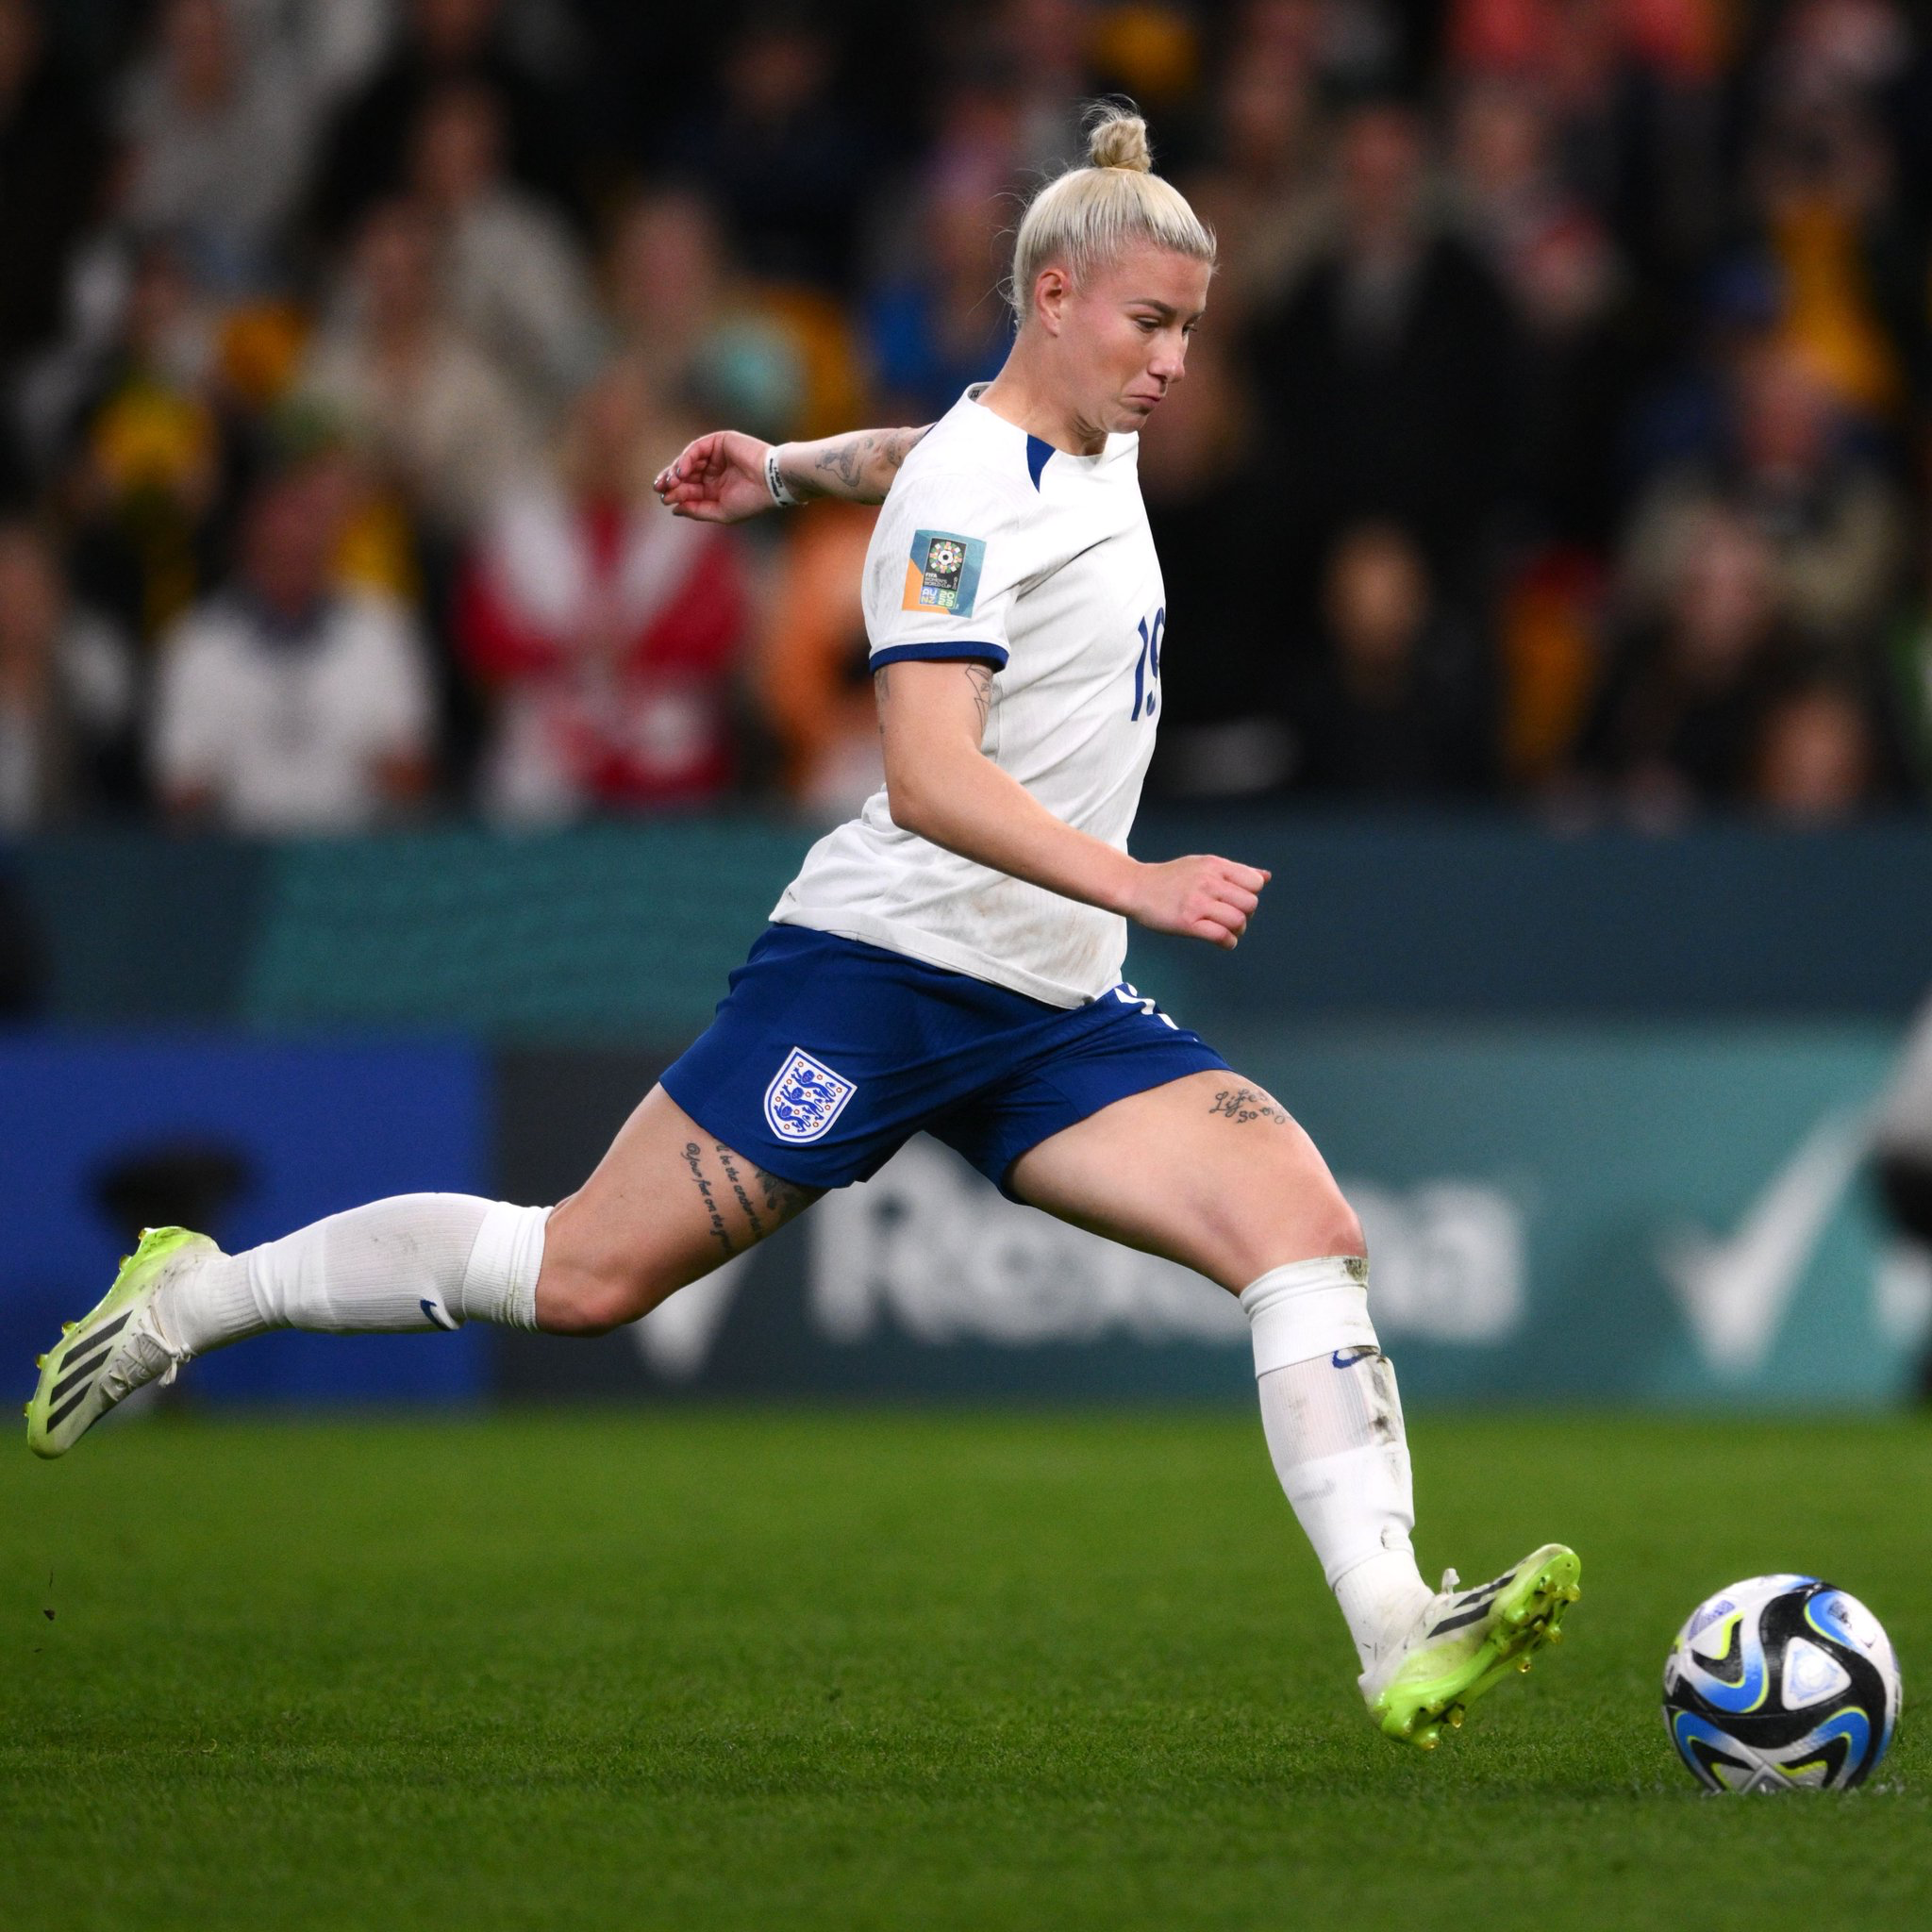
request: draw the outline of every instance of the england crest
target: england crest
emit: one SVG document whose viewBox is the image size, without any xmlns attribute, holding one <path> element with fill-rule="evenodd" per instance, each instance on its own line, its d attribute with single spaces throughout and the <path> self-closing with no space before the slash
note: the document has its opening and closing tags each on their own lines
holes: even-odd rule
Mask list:
<svg viewBox="0 0 1932 1932">
<path fill-rule="evenodd" d="M 764 1105 L 766 1119 L 774 1136 L 796 1144 L 814 1141 L 826 1135 L 857 1090 L 855 1085 L 803 1050 L 794 1047 L 767 1089 Z"/>
</svg>

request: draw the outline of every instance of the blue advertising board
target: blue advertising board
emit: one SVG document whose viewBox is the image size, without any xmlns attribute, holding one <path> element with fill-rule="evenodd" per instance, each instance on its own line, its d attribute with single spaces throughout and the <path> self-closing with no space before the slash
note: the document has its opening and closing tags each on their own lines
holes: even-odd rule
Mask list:
<svg viewBox="0 0 1932 1932">
<path fill-rule="evenodd" d="M 233 1252 L 374 1196 L 418 1189 L 489 1192 L 485 1057 L 463 1043 L 312 1044 L 259 1041 L 235 1035 L 126 1036 L 0 1035 L 0 1375 L 23 1401 L 33 1386 L 32 1356 L 104 1292 L 141 1222 L 178 1220 L 205 1227 Z M 456 1335 L 356 1338 L 282 1332 L 197 1362 L 186 1386 L 199 1399 L 464 1400 L 484 1387 L 487 1341 L 468 1329 Z"/>
</svg>

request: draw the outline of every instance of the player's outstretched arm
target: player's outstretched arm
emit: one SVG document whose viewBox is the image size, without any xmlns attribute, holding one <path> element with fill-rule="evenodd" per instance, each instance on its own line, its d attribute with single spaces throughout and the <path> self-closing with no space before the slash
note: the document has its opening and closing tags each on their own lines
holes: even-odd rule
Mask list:
<svg viewBox="0 0 1932 1932">
<path fill-rule="evenodd" d="M 734 524 L 785 505 L 824 497 L 873 505 L 883 501 L 908 454 L 927 432 L 925 427 L 864 429 L 813 441 L 770 444 L 738 431 L 714 431 L 691 442 L 654 481 L 655 491 L 674 514 L 710 523 Z"/>
<path fill-rule="evenodd" d="M 1058 818 L 980 750 L 994 675 L 987 665 L 972 662 L 903 660 L 880 670 L 874 676 L 882 727 L 889 807 L 895 824 L 967 858 L 1075 900 L 1119 912 L 1152 929 L 1198 938 L 1229 949 L 1238 943 L 1270 874 L 1217 856 L 1191 856 L 1158 864 L 1144 864 Z"/>
</svg>

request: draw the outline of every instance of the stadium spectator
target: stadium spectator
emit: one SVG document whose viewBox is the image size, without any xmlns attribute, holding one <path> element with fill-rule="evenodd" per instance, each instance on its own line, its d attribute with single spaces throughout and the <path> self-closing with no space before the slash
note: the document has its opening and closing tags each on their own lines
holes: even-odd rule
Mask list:
<svg viewBox="0 0 1932 1932">
<path fill-rule="evenodd" d="M 182 255 L 168 239 L 139 243 L 127 263 L 125 289 L 111 325 L 97 343 L 83 338 L 43 360 L 29 384 L 33 418 L 67 529 L 75 585 L 84 599 L 135 636 L 149 642 L 204 591 L 221 563 L 236 465 L 233 427 L 214 397 L 216 318 Z"/>
<path fill-rule="evenodd" d="M 1321 127 L 1305 62 L 1263 39 L 1237 41 L 1224 64 L 1213 120 L 1214 141 L 1206 165 L 1189 177 L 1190 198 L 1215 233 L 1224 252 L 1211 297 L 1216 332 L 1239 335 L 1255 314 L 1277 311 L 1300 271 L 1324 239 L 1326 202 L 1319 177 Z"/>
<path fill-rule="evenodd" d="M 1084 158 L 1079 115 L 1082 100 L 1095 92 L 1097 77 L 1091 69 L 1096 10 L 1091 0 L 1006 0 L 990 11 L 991 42 L 1011 76 L 1017 113 L 1018 162 L 1031 179 L 1056 173 Z"/>
<path fill-rule="evenodd" d="M 1457 102 L 1453 140 L 1455 187 L 1463 221 L 1513 302 L 1524 360 L 1525 482 L 1538 508 L 1542 531 L 1560 540 L 1602 543 L 1610 539 L 1619 507 L 1614 489 L 1621 422 L 1636 370 L 1618 310 L 1624 276 L 1609 237 L 1595 212 L 1563 182 L 1553 161 L 1550 118 L 1539 94 L 1524 82 L 1492 78 L 1467 86 Z"/>
<path fill-rule="evenodd" d="M 883 784 L 884 773 L 866 632 L 858 590 L 876 513 L 868 508 L 828 503 L 815 508 L 792 530 L 773 586 L 768 629 L 756 661 L 757 694 L 763 718 L 778 742 L 785 791 L 808 815 L 830 823 L 849 816 Z"/>
<path fill-rule="evenodd" d="M 1815 675 L 1797 682 L 1769 701 L 1755 748 L 1752 793 L 1757 806 L 1774 818 L 1791 824 L 1821 825 L 1849 823 L 1886 793 L 1883 754 L 1872 713 L 1861 693 L 1840 679 Z"/>
<path fill-rule="evenodd" d="M 1355 110 L 1338 137 L 1341 222 L 1278 314 L 1262 322 L 1256 337 L 1257 372 L 1274 435 L 1271 456 L 1288 577 L 1312 587 L 1316 563 L 1341 530 L 1367 518 L 1391 519 L 1412 533 L 1443 585 L 1467 594 L 1506 491 L 1519 438 L 1519 361 L 1508 303 L 1494 275 L 1471 247 L 1432 222 L 1424 205 L 1424 129 L 1414 110 L 1378 101 Z"/>
<path fill-rule="evenodd" d="M 498 99 L 481 83 L 458 80 L 436 92 L 425 104 L 412 152 L 410 183 L 437 227 L 455 320 L 509 371 L 527 393 L 558 404 L 593 373 L 600 352 L 590 279 L 581 245 L 561 216 L 510 178 L 506 169 L 504 115 Z"/>
<path fill-rule="evenodd" d="M 502 0 L 396 0 L 403 26 L 381 64 L 339 102 L 320 142 L 308 208 L 309 225 L 327 242 L 348 237 L 376 205 L 402 191 L 407 174 L 410 142 L 431 98 L 454 82 L 482 85 L 502 107 L 507 127 L 506 146 L 510 171 L 524 185 L 576 211 L 580 201 L 565 106 L 555 88 L 506 30 Z"/>
<path fill-rule="evenodd" d="M 108 149 L 95 96 L 56 62 L 49 48 L 41 0 L 0 0 L 0 369 L 48 341 L 60 327 L 71 250 L 98 212 Z"/>
<path fill-rule="evenodd" d="M 1686 518 L 1662 611 L 1637 622 L 1614 654 L 1579 744 L 1579 765 L 1599 791 L 1646 824 L 1668 826 L 1701 808 L 1739 806 L 1750 795 L 1754 759 L 1767 707 L 1781 678 L 1807 653 L 1780 599 L 1776 556 L 1761 530 L 1731 510 L 1710 505 Z"/>
<path fill-rule="evenodd" d="M 628 810 L 713 803 L 730 788 L 738 761 L 734 724 L 736 679 L 751 614 L 734 534 L 662 514 L 650 492 L 648 480 L 682 441 L 635 365 L 617 362 L 584 394 L 574 410 L 554 475 L 536 471 L 505 493 L 482 533 L 463 576 L 456 626 L 465 663 L 491 693 L 493 721 L 482 765 L 482 804 L 496 818 L 542 822 L 578 817 L 600 808 Z"/>
<path fill-rule="evenodd" d="M 310 106 L 295 75 L 281 66 L 272 46 L 256 42 L 231 10 L 229 0 L 169 0 L 160 12 L 155 54 L 131 78 L 123 113 L 125 187 L 121 212 L 134 225 L 174 230 L 192 261 L 197 278 L 222 291 L 253 291 L 270 279 L 281 243 L 283 225 L 301 189 Z"/>
<path fill-rule="evenodd" d="M 437 544 L 454 541 L 486 513 L 502 489 L 525 467 L 537 440 L 535 401 L 517 391 L 497 365 L 460 331 L 451 315 L 439 275 L 432 217 L 417 203 L 397 200 L 381 206 L 367 219 L 357 243 L 348 303 L 317 343 L 301 386 L 306 399 L 334 411 L 387 471 Z"/>
<path fill-rule="evenodd" d="M 870 156 L 858 128 L 835 97 L 835 51 L 825 27 L 804 11 L 776 8 L 755 11 L 724 50 L 713 96 L 691 113 L 653 160 L 706 186 L 722 210 L 733 247 L 753 277 L 839 291 L 849 279 Z"/>
<path fill-rule="evenodd" d="M 414 808 L 425 795 L 434 768 L 433 699 L 424 646 L 408 611 L 386 599 L 336 588 L 335 562 L 351 485 L 341 461 L 326 457 L 301 461 L 264 479 L 244 508 L 239 574 L 222 591 L 192 610 L 165 639 L 157 668 L 151 750 L 154 778 L 172 818 L 249 833 L 344 832 L 375 824 Z"/>
<path fill-rule="evenodd" d="M 949 409 L 971 382 L 991 380 L 1004 361 L 1012 339 L 1011 314 L 1001 295 L 1000 224 L 996 208 L 969 191 L 950 192 L 937 184 L 923 204 L 917 228 L 920 245 L 910 255 L 910 272 L 889 280 L 871 297 L 865 321 L 882 415 L 909 425 L 930 422 Z"/>
<path fill-rule="evenodd" d="M 1781 295 L 1780 334 L 1845 410 L 1883 420 L 1895 414 L 1903 395 L 1905 358 L 1923 358 L 1926 334 L 1922 242 L 1907 228 L 1892 179 L 1893 157 L 1874 99 L 1865 97 L 1878 78 L 1866 58 L 1846 63 L 1831 37 L 1806 30 L 1824 24 L 1834 7 L 1801 6 L 1788 9 L 1763 67 L 1764 86 L 1755 139 L 1741 172 L 1757 244 L 1778 278 Z M 1867 9 L 1868 23 L 1880 24 L 1883 6 Z"/>
<path fill-rule="evenodd" d="M 1754 525 L 1775 558 L 1779 593 L 1795 620 L 1821 632 L 1851 640 L 1876 621 L 1892 601 L 1901 557 L 1902 517 L 1893 491 L 1876 464 L 1859 454 L 1828 391 L 1807 361 L 1784 341 L 1770 337 L 1743 352 L 1734 368 L 1725 441 L 1712 456 L 1675 466 L 1654 481 L 1636 508 L 1624 558 L 1626 593 L 1639 604 L 1656 599 L 1662 585 L 1675 578 L 1684 551 L 1701 526 L 1698 511 L 1718 506 Z"/>
<path fill-rule="evenodd" d="M 1293 763 L 1293 739 L 1286 720 L 1286 697 L 1294 677 L 1288 641 L 1295 635 L 1270 572 L 1257 566 L 1278 539 L 1248 385 L 1222 340 L 1210 331 L 1194 341 L 1185 379 L 1174 387 L 1143 433 L 1140 462 L 1142 495 L 1161 564 L 1166 597 L 1159 730 L 1149 783 L 1174 797 L 1244 796 L 1274 791 L 1286 782 Z"/>
<path fill-rule="evenodd" d="M 771 441 L 785 441 L 796 433 L 807 410 L 808 375 L 805 355 L 793 332 L 758 307 L 736 276 L 715 212 L 700 195 L 674 188 L 641 194 L 627 207 L 617 224 L 607 266 L 609 298 L 621 346 L 646 370 L 657 391 Z"/>
<path fill-rule="evenodd" d="M 1308 792 L 1380 802 L 1477 796 L 1493 782 L 1496 758 L 1494 682 L 1477 639 L 1442 609 L 1423 550 L 1407 533 L 1388 523 L 1364 523 L 1348 529 L 1337 544 L 1324 573 L 1321 647 L 1299 679 L 1292 711 L 1298 742 L 1297 783 Z"/>
<path fill-rule="evenodd" d="M 136 802 L 136 767 L 131 747 L 138 678 L 128 641 L 104 621 L 73 607 L 51 546 L 33 525 L 18 521 L 0 525 L 0 834 L 19 835 Z"/>
</svg>

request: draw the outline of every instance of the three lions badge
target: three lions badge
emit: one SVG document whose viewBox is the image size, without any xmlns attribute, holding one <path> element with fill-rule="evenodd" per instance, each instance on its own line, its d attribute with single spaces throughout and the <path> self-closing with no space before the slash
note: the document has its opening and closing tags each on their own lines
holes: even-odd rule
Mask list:
<svg viewBox="0 0 1932 1932">
<path fill-rule="evenodd" d="M 764 1105 L 765 1117 L 774 1134 L 784 1141 L 802 1143 L 819 1141 L 828 1132 L 856 1091 L 856 1085 L 804 1051 L 794 1047 L 767 1089 Z"/>
<path fill-rule="evenodd" d="M 902 609 L 967 618 L 973 613 L 985 553 L 984 541 L 941 531 L 922 530 L 915 532 L 906 574 Z"/>
</svg>

